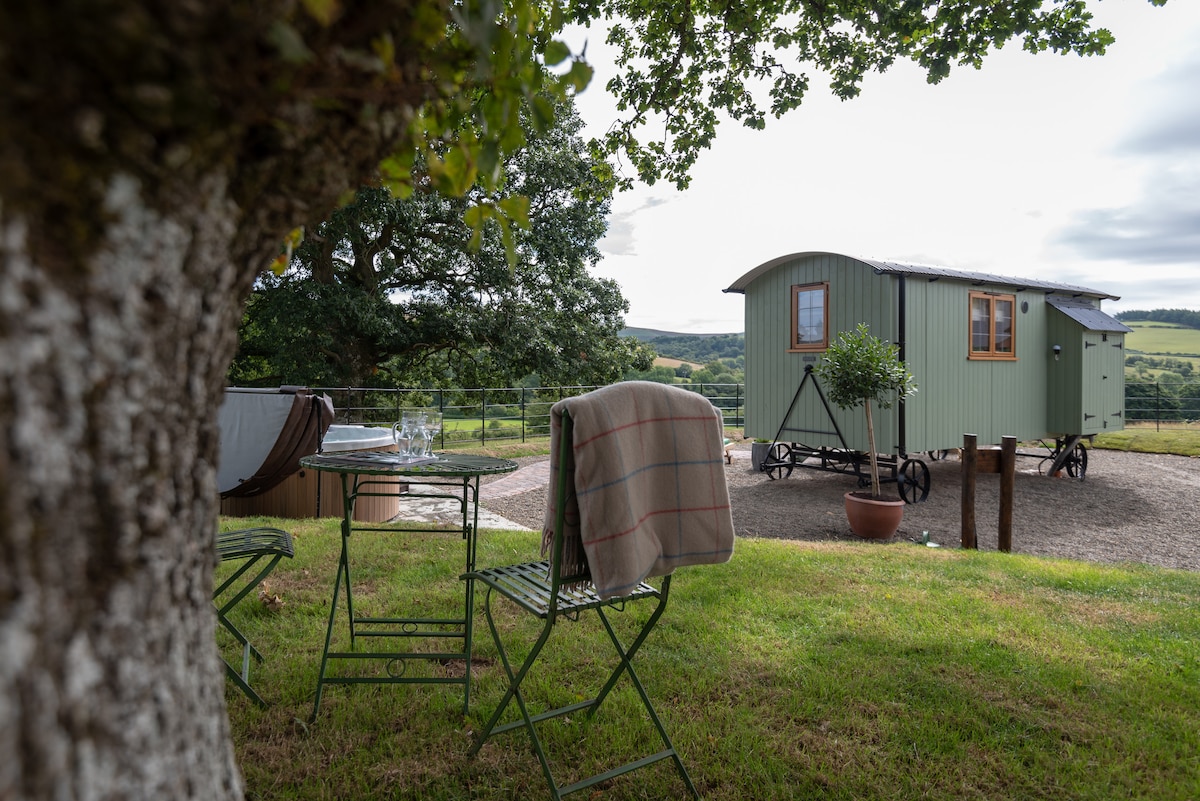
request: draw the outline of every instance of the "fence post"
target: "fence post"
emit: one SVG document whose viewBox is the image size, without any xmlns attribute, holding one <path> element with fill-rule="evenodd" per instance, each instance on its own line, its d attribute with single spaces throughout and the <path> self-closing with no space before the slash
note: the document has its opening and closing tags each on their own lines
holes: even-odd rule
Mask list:
<svg viewBox="0 0 1200 801">
<path fill-rule="evenodd" d="M 487 390 L 482 388 L 480 393 L 481 403 L 481 445 L 486 445 L 486 420 L 487 416 L 486 412 L 487 400 Z"/>
<path fill-rule="evenodd" d="M 1161 431 L 1161 407 L 1160 384 L 1157 380 L 1155 383 L 1155 395 L 1156 405 L 1155 412 L 1156 432 Z"/>
<path fill-rule="evenodd" d="M 1015 476 L 1016 448 L 1017 441 L 1015 436 L 1002 436 L 1000 463 L 1000 497 L 998 543 L 998 551 L 1011 553 Z"/>
<path fill-rule="evenodd" d="M 963 549 L 977 549 L 977 543 L 975 519 L 975 496 L 977 464 L 976 434 L 964 434 L 962 459 L 961 536 Z"/>
<path fill-rule="evenodd" d="M 525 387 L 521 387 L 520 403 L 521 413 L 521 437 L 522 443 L 526 443 L 526 410 Z"/>
<path fill-rule="evenodd" d="M 438 410 L 443 424 L 439 430 L 440 445 L 439 450 L 445 450 L 445 423 L 446 425 L 444 410 L 444 393 L 440 391 L 437 392 L 438 400 Z"/>
</svg>

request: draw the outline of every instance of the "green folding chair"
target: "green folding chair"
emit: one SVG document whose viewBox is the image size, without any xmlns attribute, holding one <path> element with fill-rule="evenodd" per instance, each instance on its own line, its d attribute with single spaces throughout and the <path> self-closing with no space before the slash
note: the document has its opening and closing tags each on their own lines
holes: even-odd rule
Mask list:
<svg viewBox="0 0 1200 801">
<path fill-rule="evenodd" d="M 294 554 L 292 538 L 288 532 L 278 528 L 260 527 L 219 533 L 217 537 L 216 550 L 220 563 L 242 561 L 235 571 L 218 586 L 213 595 L 219 625 L 231 635 L 241 647 L 240 671 L 222 656 L 227 675 L 244 694 L 259 706 L 265 707 L 266 703 L 250 685 L 251 658 L 261 663 L 263 659 L 261 654 L 227 616 L 241 600 L 259 585 L 275 568 L 283 557 L 292 558 Z"/>
<path fill-rule="evenodd" d="M 625 597 L 602 600 L 591 587 L 589 574 L 563 575 L 563 537 L 569 476 L 565 467 L 572 442 L 572 425 L 569 413 L 563 413 L 556 495 L 557 500 L 554 538 L 549 560 L 480 570 L 464 575 L 464 579 L 482 582 L 487 588 L 484 604 L 486 619 L 508 681 L 507 690 L 482 732 L 477 736 L 469 752 L 473 757 L 492 736 L 524 727 L 543 770 L 554 800 L 666 759 L 672 760 L 691 797 L 700 797 L 631 662 L 667 606 L 671 575 L 663 576 L 659 590 L 644 581 Z M 580 713 L 594 715 L 622 676 L 629 676 L 664 747 L 657 752 L 563 787 L 557 784 L 536 726 L 555 717 Z M 521 687 L 558 622 L 576 621 L 587 611 L 594 609 L 615 649 L 617 662 L 604 685 L 593 699 L 534 714 L 530 712 Z M 492 608 L 494 597 L 504 598 L 543 621 L 541 631 L 524 662 L 515 671 L 497 627 Z M 621 611 L 638 602 L 654 600 L 656 606 L 629 646 L 623 646 L 606 611 Z M 500 721 L 513 700 L 520 714 L 517 720 L 500 725 Z"/>
</svg>

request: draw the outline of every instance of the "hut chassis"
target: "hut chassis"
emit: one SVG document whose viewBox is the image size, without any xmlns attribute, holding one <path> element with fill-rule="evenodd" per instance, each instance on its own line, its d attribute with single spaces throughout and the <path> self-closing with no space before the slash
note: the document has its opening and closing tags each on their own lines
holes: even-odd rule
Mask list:
<svg viewBox="0 0 1200 801">
<path fill-rule="evenodd" d="M 803 378 L 782 423 L 758 468 L 772 480 L 788 478 L 796 467 L 856 475 L 859 489 L 869 487 L 872 479 L 864 466 L 869 464 L 869 454 L 849 448 L 812 367 L 808 364 Z M 931 474 L 924 460 L 900 450 L 897 454 L 881 453 L 875 456 L 881 472 L 880 483 L 896 483 L 898 496 L 909 505 L 926 501 L 931 488 Z M 1086 475 L 1088 456 L 1082 434 L 1055 438 L 1053 446 L 1043 439 L 1038 441 L 1042 450 L 1037 452 L 1018 449 L 1017 456 L 1040 459 L 1039 471 L 1051 475 L 1065 469 L 1070 477 L 1082 480 Z M 830 430 L 787 427 L 786 423 L 801 394 L 810 382 L 827 414 Z M 811 434 L 837 437 L 841 447 L 812 446 L 782 438 L 786 434 Z M 925 452 L 929 459 L 935 461 L 946 458 L 948 451 L 943 449 Z"/>
</svg>

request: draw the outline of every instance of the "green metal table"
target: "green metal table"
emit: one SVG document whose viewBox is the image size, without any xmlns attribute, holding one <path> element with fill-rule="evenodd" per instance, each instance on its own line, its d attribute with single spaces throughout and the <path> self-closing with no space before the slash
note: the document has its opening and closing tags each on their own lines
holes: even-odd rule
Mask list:
<svg viewBox="0 0 1200 801">
<path fill-rule="evenodd" d="M 411 484 L 427 488 L 419 497 L 457 500 L 461 509 L 461 535 L 465 548 L 465 574 L 475 570 L 477 538 L 479 481 L 481 476 L 508 473 L 518 468 L 514 461 L 470 454 L 440 454 L 434 461 L 410 462 L 395 454 L 371 452 L 310 455 L 299 460 L 303 468 L 340 474 L 343 496 L 342 542 L 311 720 L 317 716 L 325 684 L 349 684 L 422 683 L 463 685 L 463 711 L 467 714 L 470 692 L 474 582 L 470 580 L 460 582 L 464 589 L 463 606 L 449 617 L 364 617 L 355 615 L 351 576 L 350 544 L 353 532 L 445 532 L 445 527 L 419 528 L 386 524 L 367 526 L 354 523 L 354 504 L 360 497 L 404 495 Z M 327 676 L 331 660 L 385 660 L 385 675 Z M 463 676 L 407 675 L 408 662 L 459 660 L 466 662 Z M 351 649 L 343 651 L 331 650 L 337 617 L 337 608 L 343 583 Z M 401 641 L 405 645 L 398 649 L 358 650 L 358 638 L 379 638 L 387 642 Z M 457 651 L 448 646 L 430 651 L 412 650 L 419 641 L 458 642 Z M 405 477 L 405 485 L 383 480 Z"/>
</svg>

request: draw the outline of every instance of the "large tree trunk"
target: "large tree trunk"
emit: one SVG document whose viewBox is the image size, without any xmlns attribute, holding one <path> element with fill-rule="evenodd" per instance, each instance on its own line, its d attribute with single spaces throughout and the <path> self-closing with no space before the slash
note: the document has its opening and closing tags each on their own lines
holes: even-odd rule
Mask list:
<svg viewBox="0 0 1200 801">
<path fill-rule="evenodd" d="M 226 799 L 243 794 L 224 708 L 224 678 L 216 652 L 211 594 L 218 501 L 215 482 L 216 415 L 245 297 L 291 227 L 323 219 L 342 193 L 369 179 L 381 158 L 406 142 L 406 120 L 438 85 L 430 53 L 444 38 L 444 0 L 302 4 L 284 0 L 147 3 L 134 0 L 40 0 L 0 4 L 0 799 Z M 395 62 L 383 71 L 370 58 L 380 44 L 395 43 Z M 467 50 L 448 49 L 440 61 L 460 75 Z M 340 12 L 336 19 L 316 19 L 322 7 Z"/>
<path fill-rule="evenodd" d="M 218 442 L 215 415 L 235 341 L 240 299 L 253 277 L 228 258 L 236 214 L 220 175 L 193 186 L 193 203 L 167 218 L 147 207 L 135 179 L 118 173 L 110 179 L 103 201 L 112 222 L 79 273 L 50 268 L 31 258 L 26 220 L 0 211 L 0 685 L 0 798 L 229 798 L 242 792 L 225 716 L 223 674 L 216 654 L 211 594 L 217 499 L 214 465 Z"/>
</svg>

